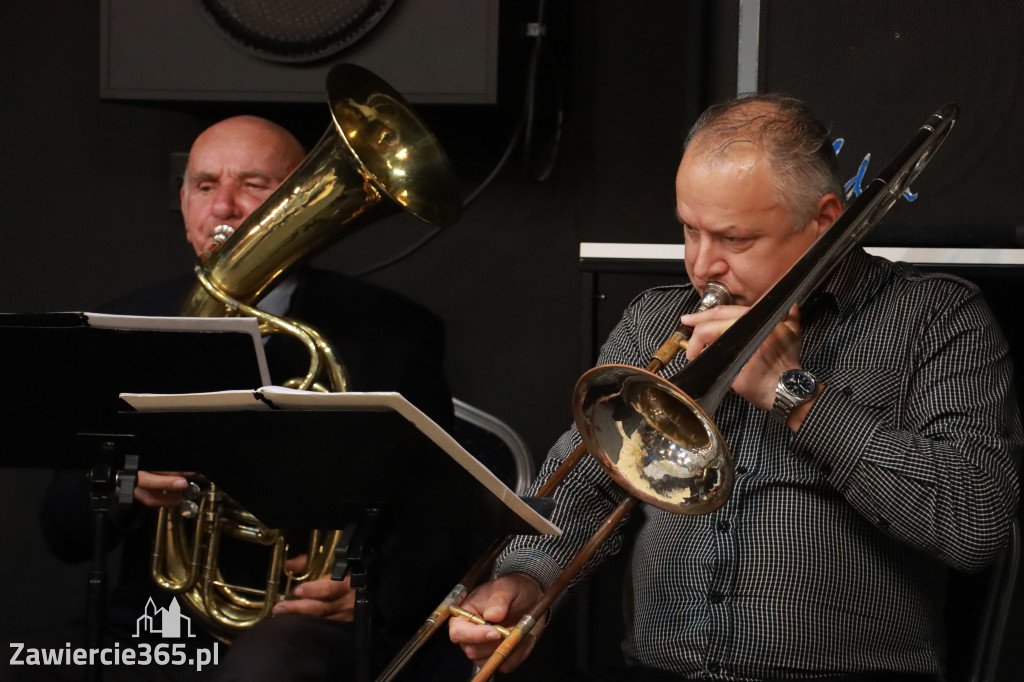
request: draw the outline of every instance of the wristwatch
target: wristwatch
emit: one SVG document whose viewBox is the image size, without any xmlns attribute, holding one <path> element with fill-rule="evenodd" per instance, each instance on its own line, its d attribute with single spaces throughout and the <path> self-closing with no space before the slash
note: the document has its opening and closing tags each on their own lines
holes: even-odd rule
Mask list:
<svg viewBox="0 0 1024 682">
<path fill-rule="evenodd" d="M 776 394 L 773 406 L 772 413 L 785 424 L 794 408 L 812 399 L 816 395 L 821 383 L 810 373 L 802 369 L 790 369 L 781 374 L 776 389 Z"/>
</svg>

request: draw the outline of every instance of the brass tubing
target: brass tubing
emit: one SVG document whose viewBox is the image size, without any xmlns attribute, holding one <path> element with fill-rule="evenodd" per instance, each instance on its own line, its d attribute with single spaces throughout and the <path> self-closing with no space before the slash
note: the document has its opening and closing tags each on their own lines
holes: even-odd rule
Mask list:
<svg viewBox="0 0 1024 682">
<path fill-rule="evenodd" d="M 230 312 L 240 312 L 248 316 L 256 318 L 261 325 L 265 325 L 277 331 L 289 333 L 301 342 L 305 346 L 310 359 L 310 365 L 306 375 L 295 387 L 300 390 L 309 390 L 314 383 L 321 370 L 322 358 L 318 342 L 323 343 L 319 335 L 315 338 L 310 334 L 307 326 L 295 323 L 262 311 L 252 306 L 247 305 L 225 294 L 210 281 L 208 274 L 202 265 L 196 265 L 195 270 L 198 280 L 210 295 L 225 306 Z"/>
<path fill-rule="evenodd" d="M 489 625 L 506 637 L 510 636 L 512 632 L 502 626 L 490 623 L 481 617 L 472 613 L 455 606 L 449 608 L 451 615 L 459 616 L 477 624 Z"/>
</svg>

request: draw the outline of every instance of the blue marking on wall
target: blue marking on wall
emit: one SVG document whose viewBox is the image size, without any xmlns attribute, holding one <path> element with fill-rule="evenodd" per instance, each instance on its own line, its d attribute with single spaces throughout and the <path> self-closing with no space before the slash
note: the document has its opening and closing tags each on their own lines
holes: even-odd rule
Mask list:
<svg viewBox="0 0 1024 682">
<path fill-rule="evenodd" d="M 843 185 L 847 200 L 860 195 L 862 191 L 862 184 L 868 168 L 871 158 L 871 154 L 867 153 L 859 165 L 856 174 Z M 901 196 L 909 202 L 914 202 L 920 194 L 912 192 L 908 187 Z M 845 141 L 844 138 L 837 138 L 833 143 L 834 154 L 838 155 Z"/>
</svg>

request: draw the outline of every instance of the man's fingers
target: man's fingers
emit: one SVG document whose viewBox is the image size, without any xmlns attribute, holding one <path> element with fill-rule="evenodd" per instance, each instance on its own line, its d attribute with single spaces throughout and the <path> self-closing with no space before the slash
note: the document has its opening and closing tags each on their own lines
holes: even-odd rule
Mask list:
<svg viewBox="0 0 1024 682">
<path fill-rule="evenodd" d="M 478 666 L 482 666 L 489 658 L 501 642 L 502 636 L 496 629 L 490 626 L 474 624 L 464 618 L 456 616 L 452 619 L 460 622 L 453 623 L 449 633 L 451 640 L 460 645 L 464 655 Z"/>
<path fill-rule="evenodd" d="M 296 587 L 295 595 L 303 599 L 336 600 L 342 599 L 352 594 L 354 603 L 354 593 L 348 581 L 334 581 L 329 577 L 325 577 L 317 580 L 306 582 Z"/>
<path fill-rule="evenodd" d="M 699 313 L 686 314 L 681 317 L 681 322 L 693 329 L 692 333 L 686 348 L 686 357 L 690 360 L 695 359 L 706 347 L 712 343 L 743 315 L 749 308 L 742 306 L 728 305 L 726 306 L 718 306 Z"/>
<path fill-rule="evenodd" d="M 509 673 L 515 670 L 530 654 L 537 643 L 538 637 L 531 632 L 524 637 L 509 656 L 507 660 L 499 669 L 500 672 Z"/>
<path fill-rule="evenodd" d="M 686 351 L 687 358 L 691 360 L 695 359 L 706 347 L 712 343 L 731 326 L 734 320 L 720 320 L 705 322 L 694 328 L 694 331 L 690 338 Z"/>
<path fill-rule="evenodd" d="M 142 488 L 136 488 L 133 492 L 133 496 L 135 500 L 146 506 L 153 507 L 171 507 L 180 506 L 183 501 L 183 496 L 180 492 L 165 490 L 150 490 Z"/>
<path fill-rule="evenodd" d="M 278 615 L 284 613 L 292 613 L 308 615 L 318 617 L 328 617 L 333 613 L 328 603 L 323 601 L 312 599 L 295 599 L 282 601 L 275 605 L 272 611 L 273 614 Z"/>
<path fill-rule="evenodd" d="M 487 621 L 499 623 L 506 619 L 509 609 L 509 600 L 502 598 L 505 595 L 495 595 L 487 606 L 482 612 L 482 617 Z"/>
<path fill-rule="evenodd" d="M 692 313 L 684 314 L 681 319 L 683 323 L 689 326 L 696 326 L 707 322 L 714 321 L 729 320 L 733 321 L 739 318 L 749 310 L 748 306 L 728 305 L 722 305 L 697 313 Z"/>
<path fill-rule="evenodd" d="M 488 641 L 480 643 L 462 644 L 463 653 L 478 666 L 483 666 L 501 643 L 503 636 L 492 627 L 486 635 Z M 513 671 L 530 655 L 538 640 L 538 636 L 531 632 L 522 639 L 498 670 L 507 674 Z M 488 627 L 486 626 L 474 626 L 478 627 Z"/>
<path fill-rule="evenodd" d="M 164 491 L 179 491 L 183 490 L 187 487 L 188 482 L 184 476 L 174 473 L 162 474 L 144 471 L 139 471 L 135 488 Z"/>
<path fill-rule="evenodd" d="M 300 573 L 304 571 L 307 563 L 307 554 L 301 554 L 287 559 L 286 560 L 284 566 L 286 570 L 295 573 Z"/>
<path fill-rule="evenodd" d="M 449 632 L 450 639 L 454 642 L 468 645 L 487 644 L 499 642 L 502 637 L 501 633 L 492 626 L 476 624 L 460 616 L 452 616 Z"/>
</svg>

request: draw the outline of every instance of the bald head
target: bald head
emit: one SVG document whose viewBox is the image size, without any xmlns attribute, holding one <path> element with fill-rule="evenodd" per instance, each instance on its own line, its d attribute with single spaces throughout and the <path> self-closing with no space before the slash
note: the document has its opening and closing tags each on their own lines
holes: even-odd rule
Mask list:
<svg viewBox="0 0 1024 682">
<path fill-rule="evenodd" d="M 305 158 L 305 151 L 296 138 L 282 127 L 268 120 L 253 116 L 236 116 L 219 122 L 208 128 L 197 137 L 192 146 L 181 192 L 181 205 L 187 237 L 197 255 L 202 255 L 211 246 L 213 230 L 217 225 L 226 224 L 237 228 Z"/>
</svg>

